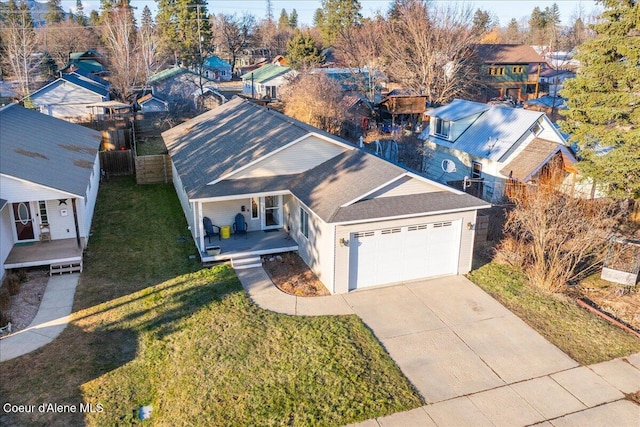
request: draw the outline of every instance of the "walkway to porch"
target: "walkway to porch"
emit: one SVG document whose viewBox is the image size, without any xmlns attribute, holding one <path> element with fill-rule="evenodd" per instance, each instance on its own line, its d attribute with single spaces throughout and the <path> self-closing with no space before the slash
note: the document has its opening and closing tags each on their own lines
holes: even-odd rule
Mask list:
<svg viewBox="0 0 640 427">
<path fill-rule="evenodd" d="M 294 239 L 290 237 L 286 231 L 281 230 L 259 231 L 254 231 L 237 237 L 232 234 L 229 239 L 222 239 L 212 238 L 211 243 L 205 238 L 205 247 L 218 246 L 221 252 L 217 255 L 208 255 L 206 251 L 201 251 L 201 257 L 203 262 L 210 262 L 241 258 L 245 257 L 294 251 L 298 250 L 298 246 Z"/>
<path fill-rule="evenodd" d="M 4 264 L 4 269 L 9 269 L 49 265 L 66 262 L 78 262 L 82 260 L 82 249 L 78 248 L 77 240 L 74 238 L 69 239 L 53 240 L 49 242 L 32 242 L 15 244 L 11 250 Z"/>
</svg>

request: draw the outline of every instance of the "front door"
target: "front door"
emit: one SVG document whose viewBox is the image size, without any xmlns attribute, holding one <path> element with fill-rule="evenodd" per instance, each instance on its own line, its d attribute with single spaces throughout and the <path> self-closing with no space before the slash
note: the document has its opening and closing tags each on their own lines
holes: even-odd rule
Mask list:
<svg viewBox="0 0 640 427">
<path fill-rule="evenodd" d="M 283 217 L 282 206 L 282 196 L 266 196 L 261 199 L 261 208 L 262 213 L 261 218 L 261 225 L 263 230 L 282 228 Z"/>
<path fill-rule="evenodd" d="M 13 209 L 14 221 L 17 239 L 19 241 L 27 241 L 34 240 L 35 238 L 33 222 L 33 216 L 31 211 L 31 207 L 29 202 L 12 203 Z"/>
</svg>

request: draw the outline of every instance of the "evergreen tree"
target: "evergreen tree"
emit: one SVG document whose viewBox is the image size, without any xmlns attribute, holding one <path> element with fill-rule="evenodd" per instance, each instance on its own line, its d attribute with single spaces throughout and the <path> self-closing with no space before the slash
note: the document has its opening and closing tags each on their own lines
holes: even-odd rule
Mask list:
<svg viewBox="0 0 640 427">
<path fill-rule="evenodd" d="M 64 12 L 61 6 L 61 0 L 47 0 L 47 11 L 45 14 L 45 21 L 47 24 L 58 23 L 64 20 Z"/>
<path fill-rule="evenodd" d="M 538 7 L 536 6 L 533 10 L 529 20 L 530 43 L 536 45 L 546 45 L 548 42 L 546 35 L 547 22 L 545 13 Z"/>
<path fill-rule="evenodd" d="M 562 129 L 571 135 L 571 141 L 578 143 L 579 169 L 599 182 L 609 184 L 610 195 L 640 199 L 640 76 L 638 65 L 640 58 L 640 2 L 635 1 L 603 0 L 605 8 L 600 20 L 591 27 L 597 35 L 580 46 L 577 57 L 582 63 L 576 78 L 566 81 L 562 95 L 567 98 L 569 109 L 566 113 L 566 119 L 561 124 Z"/>
<path fill-rule="evenodd" d="M 315 10 L 313 20 L 313 26 L 316 28 L 321 28 L 324 24 L 324 12 L 322 8 L 319 8 Z"/>
<path fill-rule="evenodd" d="M 512 18 L 508 25 L 504 34 L 504 39 L 505 43 L 512 44 L 518 44 L 522 43 L 522 36 L 520 32 L 519 25 L 516 19 Z"/>
<path fill-rule="evenodd" d="M 281 11 L 280 16 L 278 22 L 278 29 L 281 31 L 286 29 L 289 25 L 289 17 L 284 7 Z"/>
<path fill-rule="evenodd" d="M 289 41 L 286 55 L 289 65 L 294 69 L 300 69 L 305 68 L 322 63 L 324 59 L 320 53 L 315 39 L 308 33 L 304 33 L 297 31 L 293 38 Z"/>
<path fill-rule="evenodd" d="M 266 19 L 268 23 L 273 23 L 274 21 L 273 9 L 273 5 L 271 0 L 266 0 Z"/>
<path fill-rule="evenodd" d="M 472 25 L 472 30 L 477 36 L 481 36 L 487 33 L 493 29 L 497 24 L 496 20 L 492 16 L 489 12 L 485 10 L 477 9 L 473 17 Z"/>
<path fill-rule="evenodd" d="M 82 1 L 83 0 L 76 0 L 76 5 L 75 22 L 83 26 L 87 26 L 88 22 L 87 18 L 84 12 L 84 7 Z"/>
<path fill-rule="evenodd" d="M 289 16 L 288 24 L 290 28 L 296 29 L 298 25 L 298 14 L 296 10 L 294 8 Z"/>
<path fill-rule="evenodd" d="M 341 30 L 349 28 L 360 23 L 362 16 L 360 12 L 361 8 L 359 0 L 322 0 L 321 4 L 324 11 L 324 17 L 323 24 L 321 28 L 324 43 L 328 45 L 332 44 Z"/>
<path fill-rule="evenodd" d="M 157 0 L 158 12 L 156 18 L 160 49 L 166 55 L 182 61 L 188 65 L 197 65 L 201 63 L 205 53 L 203 49 L 210 45 L 211 33 L 206 0 Z"/>
<path fill-rule="evenodd" d="M 88 21 L 89 25 L 90 26 L 95 28 L 96 27 L 100 25 L 100 17 L 99 13 L 95 10 L 91 10 Z"/>
</svg>

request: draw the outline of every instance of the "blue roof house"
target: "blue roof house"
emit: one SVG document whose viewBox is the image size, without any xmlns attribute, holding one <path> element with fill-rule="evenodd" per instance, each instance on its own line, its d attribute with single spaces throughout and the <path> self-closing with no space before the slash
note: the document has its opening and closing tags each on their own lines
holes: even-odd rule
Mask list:
<svg viewBox="0 0 640 427">
<path fill-rule="evenodd" d="M 203 73 L 205 77 L 211 80 L 218 81 L 230 81 L 232 76 L 232 66 L 226 61 L 217 56 L 213 55 L 205 59 L 203 66 Z"/>
</svg>

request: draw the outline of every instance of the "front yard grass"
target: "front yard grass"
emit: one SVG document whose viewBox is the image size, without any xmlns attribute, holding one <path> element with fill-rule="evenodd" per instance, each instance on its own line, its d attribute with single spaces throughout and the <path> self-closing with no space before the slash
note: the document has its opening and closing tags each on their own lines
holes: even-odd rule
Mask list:
<svg viewBox="0 0 640 427">
<path fill-rule="evenodd" d="M 101 188 L 88 255 L 76 296 L 72 322 L 54 342 L 37 351 L 0 365 L 0 403 L 32 405 L 48 402 L 79 408 L 81 402 L 93 404 L 94 413 L 56 413 L 0 414 L 1 425 L 129 425 L 142 423 L 137 414 L 138 407 L 151 404 L 153 425 L 341 425 L 414 408 L 424 403 L 366 326 L 355 316 L 329 317 L 293 317 L 265 311 L 254 305 L 246 296 L 232 269 L 224 265 L 202 270 L 190 256 L 196 252 L 171 185 L 137 186 L 132 179 L 114 180 Z"/>
<path fill-rule="evenodd" d="M 547 294 L 526 285 L 526 278 L 522 273 L 503 265 L 489 263 L 468 274 L 471 280 L 490 294 L 551 342 L 575 360 L 584 365 L 596 363 L 640 352 L 640 340 L 632 335 L 608 323 L 578 306 L 572 299 L 564 296 Z"/>
</svg>

